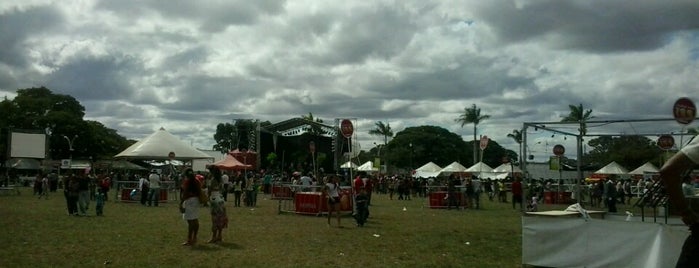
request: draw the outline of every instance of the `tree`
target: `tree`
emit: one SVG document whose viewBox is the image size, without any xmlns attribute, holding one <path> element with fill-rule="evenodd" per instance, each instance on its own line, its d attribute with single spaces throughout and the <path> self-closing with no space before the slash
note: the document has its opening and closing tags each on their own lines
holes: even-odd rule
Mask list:
<svg viewBox="0 0 699 268">
<path fill-rule="evenodd" d="M 251 119 L 238 119 L 233 121 L 233 124 L 229 123 L 220 123 L 217 125 L 216 132 L 213 137 L 216 143 L 213 145 L 213 149 L 225 154 L 232 150 L 238 149 L 239 150 L 249 150 L 255 148 L 250 148 L 253 143 L 252 139 L 254 138 L 251 132 L 255 130 L 257 122 Z"/>
<path fill-rule="evenodd" d="M 481 115 L 481 109 L 474 104 L 470 108 L 466 107 L 461 115 L 454 121 L 461 123 L 461 127 L 467 124 L 473 124 L 473 142 L 474 140 L 473 147 L 473 164 L 476 164 L 478 159 L 477 152 L 476 143 L 477 137 L 476 139 L 477 133 L 477 125 L 482 121 L 490 118 L 490 115 Z"/>
<path fill-rule="evenodd" d="M 107 128 L 99 122 L 83 120 L 85 109 L 74 97 L 68 95 L 56 94 L 44 87 L 17 90 L 17 95 L 12 101 L 5 99 L 0 104 L 0 110 L 4 116 L 0 120 L 0 126 L 3 130 L 0 135 L 0 149 L 7 149 L 7 135 L 10 129 L 18 129 L 27 130 L 49 134 L 48 139 L 49 146 L 48 157 L 52 159 L 68 158 L 70 155 L 74 158 L 86 158 L 90 157 L 95 160 L 102 158 L 110 158 L 126 148 L 132 143 L 112 129 Z M 79 135 L 72 145 L 74 151 L 70 152 L 70 147 L 64 137 L 72 137 Z"/>
<path fill-rule="evenodd" d="M 653 141 L 645 136 L 622 136 L 618 137 L 604 136 L 593 139 L 587 142 L 591 149 L 584 157 L 591 165 L 600 167 L 614 161 L 623 166 L 629 168 L 634 168 L 650 161 L 660 166 L 660 158 L 662 155 L 662 151 Z"/>
<path fill-rule="evenodd" d="M 578 130 L 579 130 L 581 135 L 586 135 L 587 131 L 586 126 L 586 122 L 595 117 L 591 116 L 592 110 L 584 110 L 582 104 L 577 105 L 579 106 L 569 105 L 570 113 L 562 119 L 561 122 L 578 122 L 580 126 Z"/>
<path fill-rule="evenodd" d="M 507 137 L 511 138 L 517 143 L 519 147 L 519 151 L 518 153 L 521 157 L 522 149 L 523 137 L 521 131 L 516 129 L 514 129 L 511 134 L 507 134 Z M 518 159 L 519 163 L 523 162 L 522 161 L 522 159 Z"/>
<path fill-rule="evenodd" d="M 391 128 L 389 123 L 385 124 L 381 121 L 377 121 L 376 123 L 375 121 L 375 128 L 370 130 L 368 133 L 371 135 L 382 136 L 383 136 L 384 140 L 384 144 L 385 146 L 388 142 L 388 138 L 393 136 L 393 132 Z"/>
</svg>

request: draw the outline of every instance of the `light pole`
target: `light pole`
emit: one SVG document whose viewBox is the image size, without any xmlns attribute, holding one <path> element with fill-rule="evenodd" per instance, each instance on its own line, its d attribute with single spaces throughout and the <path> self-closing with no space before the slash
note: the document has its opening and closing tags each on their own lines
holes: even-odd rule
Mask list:
<svg viewBox="0 0 699 268">
<path fill-rule="evenodd" d="M 69 159 L 72 160 L 72 154 L 74 150 L 73 146 L 74 144 L 75 139 L 79 136 L 78 135 L 74 135 L 72 139 L 65 135 L 63 135 L 63 139 L 64 137 L 67 141 L 69 146 L 70 156 L 69 154 Z"/>
<path fill-rule="evenodd" d="M 377 153 L 377 157 L 379 160 L 379 172 L 381 172 L 382 171 L 381 166 L 382 159 L 381 158 L 381 150 L 383 145 L 386 145 L 384 144 L 377 144 L 375 141 L 374 144 L 377 148 L 378 152 Z M 387 167 L 386 170 L 388 169 L 388 166 L 385 167 Z"/>
<path fill-rule="evenodd" d="M 411 143 L 409 143 L 410 151 L 410 170 L 412 173 L 413 165 L 413 144 Z"/>
</svg>

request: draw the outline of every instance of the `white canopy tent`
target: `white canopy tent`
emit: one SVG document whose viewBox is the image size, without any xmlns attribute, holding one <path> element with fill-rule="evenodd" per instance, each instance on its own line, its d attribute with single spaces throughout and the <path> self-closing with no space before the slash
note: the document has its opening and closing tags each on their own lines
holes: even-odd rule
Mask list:
<svg viewBox="0 0 699 268">
<path fill-rule="evenodd" d="M 413 177 L 418 178 L 422 178 L 437 177 L 443 169 L 431 161 L 415 170 Z"/>
<path fill-rule="evenodd" d="M 467 169 L 466 172 L 477 174 L 485 173 L 489 173 L 493 172 L 493 168 L 482 162 L 479 162 L 475 164 Z"/>
<path fill-rule="evenodd" d="M 502 173 L 500 172 L 509 173 L 522 173 L 522 171 L 518 166 L 514 166 L 507 163 L 504 163 L 499 166 L 493 169 L 493 172 L 497 172 Z"/>
<path fill-rule="evenodd" d="M 467 170 L 466 167 L 455 161 L 453 162 L 447 166 L 441 169 L 440 174 L 441 175 L 449 175 L 453 173 L 459 173 L 464 172 Z"/>
<path fill-rule="evenodd" d="M 134 144 L 115 156 L 115 158 L 141 159 L 154 160 L 165 160 L 169 159 L 168 155 L 171 151 L 175 153 L 175 159 L 180 160 L 206 159 L 212 157 L 205 153 L 204 153 L 184 142 L 165 130 L 164 128 L 160 128 L 159 130 Z"/>
<path fill-rule="evenodd" d="M 350 161 L 349 161 L 345 163 L 340 166 L 340 168 L 347 169 L 356 169 L 358 166 L 354 163 Z"/>
<path fill-rule="evenodd" d="M 656 166 L 649 162 L 646 163 L 630 172 L 627 174 L 636 175 L 643 175 L 649 173 L 657 173 L 660 171 L 659 170 Z"/>
<path fill-rule="evenodd" d="M 612 161 L 612 162 L 608 164 L 600 169 L 594 172 L 596 174 L 619 175 L 621 175 L 628 174 L 628 170 L 627 170 L 623 167 L 614 161 Z"/>
<path fill-rule="evenodd" d="M 378 168 L 375 168 L 372 161 L 368 161 L 356 168 L 359 171 L 364 171 L 377 172 L 378 170 Z"/>
</svg>

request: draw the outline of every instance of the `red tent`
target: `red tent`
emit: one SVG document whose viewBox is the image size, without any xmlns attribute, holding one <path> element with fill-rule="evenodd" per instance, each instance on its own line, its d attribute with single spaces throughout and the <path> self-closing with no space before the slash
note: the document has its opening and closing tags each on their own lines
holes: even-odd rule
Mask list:
<svg viewBox="0 0 699 268">
<path fill-rule="evenodd" d="M 222 170 L 241 170 L 252 169 L 252 165 L 246 165 L 237 160 L 236 158 L 229 154 L 226 154 L 225 158 L 222 160 L 210 164 L 210 166 L 214 166 Z"/>
</svg>

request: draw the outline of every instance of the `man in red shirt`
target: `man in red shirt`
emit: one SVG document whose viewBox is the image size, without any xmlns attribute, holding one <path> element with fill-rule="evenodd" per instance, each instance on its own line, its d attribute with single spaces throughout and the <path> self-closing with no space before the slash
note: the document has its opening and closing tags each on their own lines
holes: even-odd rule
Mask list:
<svg viewBox="0 0 699 268">
<path fill-rule="evenodd" d="M 522 185 L 520 179 L 521 178 L 515 178 L 511 186 L 512 196 L 512 201 L 513 209 L 515 209 L 516 203 L 519 203 L 521 211 L 523 204 L 522 194 L 523 192 Z"/>
<path fill-rule="evenodd" d="M 357 195 L 359 195 L 361 191 L 364 187 L 364 183 L 362 179 L 366 174 L 363 172 L 359 172 L 355 178 L 352 183 L 353 193 L 352 198 L 353 196 L 353 215 L 355 215 L 357 211 L 356 202 L 355 200 Z"/>
</svg>

